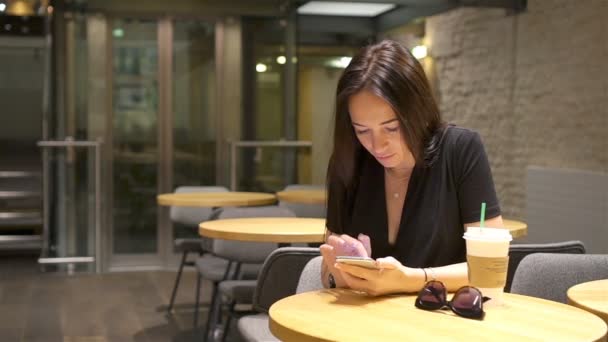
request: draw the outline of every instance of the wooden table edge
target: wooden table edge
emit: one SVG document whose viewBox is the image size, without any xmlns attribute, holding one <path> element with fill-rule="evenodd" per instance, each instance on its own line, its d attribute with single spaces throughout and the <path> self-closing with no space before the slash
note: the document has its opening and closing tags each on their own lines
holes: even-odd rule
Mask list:
<svg viewBox="0 0 608 342">
<path fill-rule="evenodd" d="M 265 235 L 253 233 L 249 234 L 244 233 L 222 232 L 208 229 L 199 225 L 199 235 L 210 238 L 230 240 L 236 241 L 257 242 L 291 243 L 319 243 L 324 241 L 324 234 L 309 234 L 305 235 L 301 234 L 271 234 Z"/>
<path fill-rule="evenodd" d="M 571 297 L 571 289 L 580 284 L 576 284 L 571 287 L 567 290 L 567 300 L 568 304 L 581 309 L 589 312 L 597 316 L 603 320 L 604 320 L 606 324 L 608 330 L 608 313 L 600 311 L 579 302 L 575 299 L 576 298 Z"/>
<path fill-rule="evenodd" d="M 504 229 L 508 229 L 513 238 L 517 238 L 527 236 L 528 226 L 525 222 L 503 218 L 503 223 Z M 513 227 L 513 223 L 514 224 L 521 224 L 521 226 L 518 226 Z M 509 228 L 509 224 L 506 223 L 511 223 L 510 227 L 514 228 Z"/>
<path fill-rule="evenodd" d="M 527 234 L 527 227 L 526 229 L 516 230 L 510 230 L 509 228 L 510 233 L 513 239 L 514 238 L 525 237 Z M 506 229 L 508 229 L 507 227 Z"/>
<path fill-rule="evenodd" d="M 251 199 L 243 200 L 238 199 L 230 200 L 222 200 L 220 204 L 208 204 L 192 203 L 191 200 L 184 199 L 182 200 L 176 200 L 168 198 L 164 195 L 171 195 L 169 194 L 160 194 L 156 196 L 157 200 L 157 204 L 161 206 L 173 206 L 196 207 L 215 207 L 238 206 L 256 206 L 275 204 L 277 201 L 276 195 L 268 194 L 274 198 Z"/>
<path fill-rule="evenodd" d="M 326 204 L 326 198 L 321 201 L 317 200 L 313 197 L 301 197 L 296 200 L 295 200 L 287 193 L 291 192 L 310 191 L 312 190 L 293 190 L 291 191 L 282 191 L 276 192 L 276 196 L 278 200 L 285 202 L 296 204 Z"/>
<path fill-rule="evenodd" d="M 318 337 L 314 336 L 298 331 L 296 331 L 284 326 L 278 322 L 273 318 L 271 314 L 272 310 L 272 305 L 268 313 L 269 321 L 269 328 L 272 334 L 277 338 L 282 341 L 306 341 L 323 342 L 332 341 L 330 340 L 322 339 Z"/>
</svg>

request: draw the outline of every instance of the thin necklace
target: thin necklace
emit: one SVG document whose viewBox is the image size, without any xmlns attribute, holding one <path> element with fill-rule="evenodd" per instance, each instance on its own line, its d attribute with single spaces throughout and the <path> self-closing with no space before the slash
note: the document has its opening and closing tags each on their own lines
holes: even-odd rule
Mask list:
<svg viewBox="0 0 608 342">
<path fill-rule="evenodd" d="M 406 182 L 409 181 L 409 177 L 412 175 L 410 175 L 401 179 L 398 178 L 390 175 L 387 173 L 385 173 L 386 180 L 394 184 L 394 183 L 396 180 L 398 184 L 402 182 Z M 393 199 L 399 199 L 401 196 L 401 191 L 392 191 L 391 194 Z"/>
</svg>

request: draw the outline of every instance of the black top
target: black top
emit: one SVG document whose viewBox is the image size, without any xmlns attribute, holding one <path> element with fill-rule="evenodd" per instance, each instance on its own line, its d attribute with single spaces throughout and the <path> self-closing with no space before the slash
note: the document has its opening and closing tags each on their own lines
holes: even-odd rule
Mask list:
<svg viewBox="0 0 608 342">
<path fill-rule="evenodd" d="M 345 218 L 345 233 L 356 238 L 359 233 L 367 234 L 371 238 L 372 258 L 392 256 L 408 267 L 434 267 L 457 263 L 466 261 L 466 254 L 463 224 L 480 221 L 481 202 L 486 202 L 486 218 L 492 218 L 501 214 L 487 157 L 479 135 L 470 130 L 449 125 L 444 132 L 436 160 L 430 167 L 416 166 L 411 175 L 401 218 L 399 230 L 394 247 L 388 241 L 387 213 L 384 180 L 384 168 L 368 153 L 364 153 L 358 186 L 352 205 L 351 219 Z M 327 215 L 327 226 L 331 231 L 340 213 L 332 212 L 330 206 Z"/>
</svg>

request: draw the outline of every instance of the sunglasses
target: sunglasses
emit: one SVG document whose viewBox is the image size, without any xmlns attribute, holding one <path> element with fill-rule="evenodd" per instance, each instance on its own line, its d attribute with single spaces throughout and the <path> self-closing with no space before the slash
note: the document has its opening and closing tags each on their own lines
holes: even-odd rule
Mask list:
<svg viewBox="0 0 608 342">
<path fill-rule="evenodd" d="M 457 290 L 453 296 L 451 301 L 447 301 L 447 291 L 445 285 L 439 281 L 428 281 L 420 291 L 415 302 L 415 306 L 420 309 L 429 310 L 450 309 L 456 314 L 466 318 L 479 319 L 483 319 L 485 314 L 483 310 L 483 303 L 490 299 L 489 297 L 484 297 L 479 289 L 469 286 L 464 286 Z"/>
</svg>

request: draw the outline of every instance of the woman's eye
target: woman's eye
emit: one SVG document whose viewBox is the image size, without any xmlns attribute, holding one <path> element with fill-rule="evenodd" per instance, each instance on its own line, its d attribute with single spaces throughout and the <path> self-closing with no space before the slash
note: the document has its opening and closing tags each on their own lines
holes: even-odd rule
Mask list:
<svg viewBox="0 0 608 342">
<path fill-rule="evenodd" d="M 359 135 L 367 133 L 368 131 L 367 129 L 363 130 L 359 130 L 355 129 L 356 134 Z"/>
<path fill-rule="evenodd" d="M 398 132 L 399 130 L 399 126 L 395 127 L 388 127 L 385 129 L 389 132 Z"/>
</svg>

